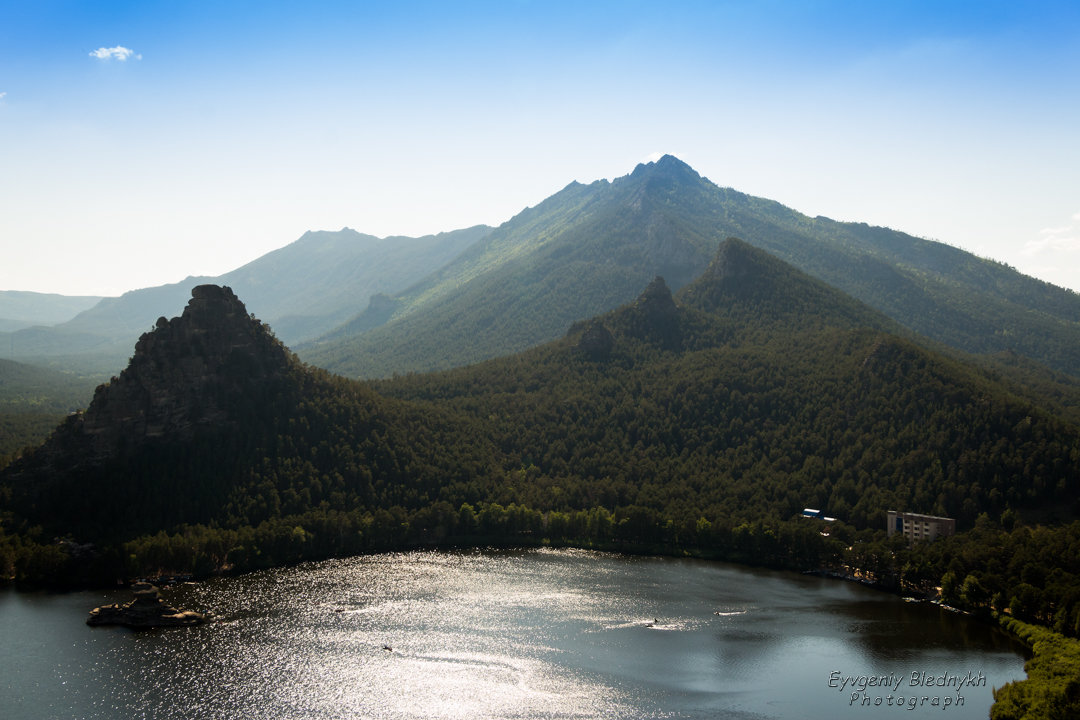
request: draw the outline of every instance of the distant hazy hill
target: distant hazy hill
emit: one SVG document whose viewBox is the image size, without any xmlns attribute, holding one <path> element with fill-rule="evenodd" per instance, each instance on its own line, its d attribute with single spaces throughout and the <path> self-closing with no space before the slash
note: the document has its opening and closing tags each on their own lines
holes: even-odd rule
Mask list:
<svg viewBox="0 0 1080 720">
<path fill-rule="evenodd" d="M 200 278 L 105 299 L 74 318 L 53 327 L 33 327 L 0 334 L 0 357 L 29 360 L 69 358 L 68 364 L 98 370 L 120 368 L 135 338 L 185 299 L 192 286 L 210 281 L 230 286 L 305 360 L 347 375 L 371 377 L 457 366 L 514 352 L 561 336 L 573 323 L 629 302 L 658 274 L 676 291 L 703 271 L 724 238 L 737 236 L 881 311 L 909 330 L 971 353 L 1016 355 L 1080 378 L 1080 296 L 954 248 L 887 229 L 806 216 L 777 203 L 716 186 L 676 158 L 666 156 L 611 182 L 574 183 L 495 229 L 478 227 L 421 238 L 376 238 L 349 230 L 307 233 L 296 242 L 218 278 Z"/>
<path fill-rule="evenodd" d="M 69 296 L 54 294 L 19 291 L 0 291 L 0 332 L 9 332 L 36 325 L 52 325 L 66 321 L 97 303 L 102 298 L 95 296 Z M 1 356 L 4 349 L 0 348 Z"/>
<path fill-rule="evenodd" d="M 250 299 L 250 308 L 267 321 L 284 341 L 294 343 L 319 335 L 366 308 L 372 295 L 400 290 L 437 269 L 487 233 L 490 228 L 481 226 L 419 238 L 396 237 L 378 238 L 346 229 L 335 232 L 308 232 L 298 240 L 220 277 L 190 277 L 182 282 L 132 291 L 116 298 L 107 298 L 55 327 L 35 327 L 0 336 L 0 354 L 18 358 L 78 356 L 68 364 L 87 366 L 98 368 L 105 365 L 119 369 L 139 334 L 152 328 L 157 318 L 184 304 L 194 286 L 211 282 L 227 285 Z"/>
<path fill-rule="evenodd" d="M 385 376 L 395 372 L 451 367 L 515 351 L 559 336 L 575 321 L 628 302 L 657 273 L 676 290 L 703 270 L 724 237 L 738 236 L 880 310 L 907 327 L 943 343 L 975 353 L 1014 352 L 1080 376 L 1080 295 L 1023 275 L 1006 266 L 948 246 L 887 229 L 806 216 L 777 203 L 715 186 L 676 158 L 666 156 L 611 182 L 575 183 L 492 231 L 482 242 L 404 293 L 382 299 L 376 307 L 298 351 L 309 361 L 349 375 Z"/>
<path fill-rule="evenodd" d="M 490 232 L 491 227 L 480 226 L 416 238 L 397 236 L 379 238 L 350 230 L 309 232 L 293 243 L 215 279 L 216 283 L 228 285 L 245 298 L 250 311 L 267 322 L 283 342 L 294 344 L 316 337 L 339 325 L 366 308 L 373 295 L 398 292 L 444 265 Z"/>
</svg>

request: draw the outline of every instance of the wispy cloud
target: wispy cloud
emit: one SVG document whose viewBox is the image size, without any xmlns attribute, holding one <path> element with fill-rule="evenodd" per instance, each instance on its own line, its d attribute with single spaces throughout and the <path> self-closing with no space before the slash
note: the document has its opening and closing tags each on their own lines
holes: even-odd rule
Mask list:
<svg viewBox="0 0 1080 720">
<path fill-rule="evenodd" d="M 127 61 L 130 57 L 138 60 L 142 60 L 142 55 L 135 53 L 132 49 L 121 46 L 116 46 L 111 48 L 101 47 L 89 53 L 89 57 L 94 57 L 101 60 L 106 60 L 115 59 L 122 62 Z"/>
<path fill-rule="evenodd" d="M 0 92 L 0 100 L 2 100 L 7 94 L 7 92 Z"/>
<path fill-rule="evenodd" d="M 1026 241 L 1023 252 L 1024 255 L 1032 256 L 1049 251 L 1058 252 L 1075 252 L 1080 251 L 1080 234 L 1073 236 L 1055 236 Z"/>
<path fill-rule="evenodd" d="M 1048 227 L 1040 230 L 1038 237 L 1030 239 L 1024 243 L 1023 255 L 1032 256 L 1047 252 L 1080 252 L 1080 211 L 1072 216 L 1073 224 L 1054 227 Z"/>
</svg>

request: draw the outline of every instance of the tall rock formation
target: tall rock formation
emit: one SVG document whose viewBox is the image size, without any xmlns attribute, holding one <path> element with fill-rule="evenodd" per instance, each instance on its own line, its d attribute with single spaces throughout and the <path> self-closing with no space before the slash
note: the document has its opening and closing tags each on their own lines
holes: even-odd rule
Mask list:
<svg viewBox="0 0 1080 720">
<path fill-rule="evenodd" d="M 73 436 L 83 435 L 94 456 L 109 455 L 122 443 L 128 444 L 147 438 L 168 436 L 172 440 L 186 439 L 199 427 L 234 422 L 239 399 L 284 377 L 294 361 L 288 350 L 281 345 L 261 322 L 249 316 L 244 305 L 227 286 L 203 285 L 193 288 L 192 297 L 182 315 L 171 320 L 159 318 L 153 331 L 140 336 L 128 367 L 110 383 L 98 387 L 87 411 L 70 419 L 64 429 Z"/>
<path fill-rule="evenodd" d="M 210 503 L 198 501 L 199 507 L 183 508 L 191 496 L 222 498 L 235 478 L 234 466 L 244 447 L 273 432 L 273 423 L 291 407 L 299 393 L 300 365 L 296 359 L 226 286 L 197 285 L 181 317 L 157 320 L 156 329 L 141 336 L 126 370 L 98 388 L 87 410 L 67 417 L 39 450 L 17 461 L 4 472 L 4 483 L 11 494 L 11 507 L 21 516 L 46 518 L 59 528 L 77 527 L 93 515 L 97 534 L 111 520 L 133 522 L 126 514 L 132 498 L 152 498 L 162 521 L 186 515 L 194 520 L 211 512 Z M 104 506 L 89 514 L 77 502 L 89 484 Z M 167 458 L 168 476 L 142 469 L 159 466 Z M 202 485 L 199 493 L 188 493 L 187 482 Z"/>
</svg>

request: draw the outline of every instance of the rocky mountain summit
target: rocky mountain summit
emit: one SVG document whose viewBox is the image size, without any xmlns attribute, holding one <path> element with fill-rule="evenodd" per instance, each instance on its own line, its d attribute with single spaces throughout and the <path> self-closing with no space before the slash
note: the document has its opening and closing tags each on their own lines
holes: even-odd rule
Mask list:
<svg viewBox="0 0 1080 720">
<path fill-rule="evenodd" d="M 181 316 L 171 319 L 159 318 L 153 331 L 141 335 L 127 369 L 110 382 L 98 387 L 87 411 L 71 416 L 59 431 L 70 440 L 81 440 L 93 458 L 111 454 L 122 443 L 167 436 L 173 440 L 187 439 L 199 427 L 235 422 L 235 399 L 284 376 L 295 360 L 262 323 L 248 315 L 245 306 L 228 287 L 203 285 L 193 288 L 192 297 Z"/>
<path fill-rule="evenodd" d="M 157 320 L 156 327 L 139 339 L 126 370 L 97 388 L 87 410 L 70 415 L 36 452 L 16 461 L 5 473 L 10 479 L 11 507 L 19 513 L 49 519 L 65 532 L 75 532 L 91 520 L 77 499 L 91 486 L 100 504 L 93 519 L 94 535 L 119 522 L 151 527 L 176 517 L 203 517 L 222 501 L 235 477 L 234 467 L 248 443 L 253 443 L 299 394 L 300 364 L 263 323 L 248 314 L 245 306 L 227 286 L 203 285 L 194 288 L 189 302 L 180 317 Z M 150 514 L 133 510 L 139 498 L 153 497 Z"/>
</svg>

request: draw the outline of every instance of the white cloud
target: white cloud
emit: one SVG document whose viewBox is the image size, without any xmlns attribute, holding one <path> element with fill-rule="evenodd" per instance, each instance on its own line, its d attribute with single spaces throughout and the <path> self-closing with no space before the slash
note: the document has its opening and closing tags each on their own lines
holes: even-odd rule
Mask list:
<svg viewBox="0 0 1080 720">
<path fill-rule="evenodd" d="M 1051 236 L 1025 242 L 1023 252 L 1027 256 L 1032 256 L 1047 252 L 1062 253 L 1069 253 L 1080 252 L 1080 232 L 1076 235 L 1068 236 Z"/>
<path fill-rule="evenodd" d="M 111 48 L 101 47 L 89 53 L 89 56 L 104 60 L 115 59 L 122 62 L 132 58 L 142 60 L 142 55 L 136 53 L 131 49 L 121 46 L 116 46 Z"/>
<path fill-rule="evenodd" d="M 1024 243 L 1022 254 L 1029 257 L 1045 253 L 1066 254 L 1080 253 L 1080 212 L 1072 215 L 1073 224 L 1040 229 L 1038 238 L 1031 238 Z"/>
<path fill-rule="evenodd" d="M 7 94 L 7 92 L 0 92 L 0 100 L 2 100 Z"/>
</svg>

